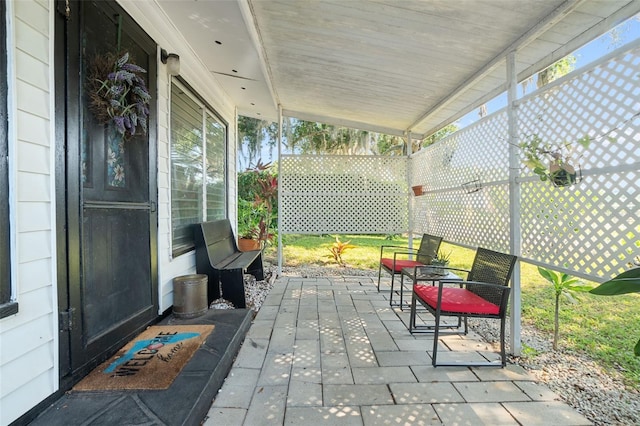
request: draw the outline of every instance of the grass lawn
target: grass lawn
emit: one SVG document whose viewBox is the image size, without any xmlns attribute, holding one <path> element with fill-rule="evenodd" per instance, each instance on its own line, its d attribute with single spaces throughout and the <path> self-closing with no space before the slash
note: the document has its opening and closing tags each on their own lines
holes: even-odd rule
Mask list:
<svg viewBox="0 0 640 426">
<path fill-rule="evenodd" d="M 560 347 L 587 354 L 607 369 L 617 371 L 623 375 L 628 386 L 640 390 L 640 357 L 633 356 L 633 348 L 640 337 L 640 294 L 617 296 L 598 296 L 585 293 L 576 294 L 577 304 L 572 304 L 563 298 L 560 310 Z M 553 319 L 554 299 L 552 286 L 539 275 L 534 265 L 521 263 L 522 303 L 522 320 L 548 335 L 550 342 L 553 337 Z M 297 266 L 309 264 L 337 267 L 329 250 L 335 239 L 335 235 L 316 236 L 312 235 L 284 235 L 283 240 L 284 266 Z M 342 256 L 348 267 L 377 270 L 381 244 L 407 246 L 407 238 L 395 237 L 391 240 L 379 235 L 339 235 L 341 242 L 349 241 L 357 247 L 346 251 Z M 451 266 L 470 268 L 475 251 L 445 243 L 441 248 L 445 252 L 451 251 Z M 270 247 L 265 254 L 273 260 L 274 247 Z"/>
</svg>

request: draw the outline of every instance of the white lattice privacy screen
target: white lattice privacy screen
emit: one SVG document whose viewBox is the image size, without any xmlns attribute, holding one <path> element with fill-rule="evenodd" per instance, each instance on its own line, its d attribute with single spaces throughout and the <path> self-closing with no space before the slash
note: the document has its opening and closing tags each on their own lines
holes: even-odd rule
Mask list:
<svg viewBox="0 0 640 426">
<path fill-rule="evenodd" d="M 534 135 L 553 143 L 574 141 L 585 136 L 593 139 L 588 149 L 576 148 L 584 179 L 573 187 L 559 188 L 540 180 L 521 164 L 517 181 L 520 185 L 520 232 L 522 257 L 535 263 L 572 270 L 578 275 L 600 279 L 609 277 L 625 269 L 625 264 L 640 252 L 640 48 L 612 54 L 581 72 L 572 74 L 518 101 L 517 114 L 519 139 L 523 142 Z M 505 252 L 509 251 L 510 230 L 508 140 L 507 109 L 489 116 L 407 159 L 402 157 L 340 156 L 283 156 L 281 161 L 282 219 L 280 231 L 284 233 L 397 233 L 406 232 L 411 214 L 412 232 L 419 235 L 426 232 L 443 236 L 445 240 L 473 247 L 481 246 Z M 412 213 L 408 213 L 408 187 L 423 184 L 425 195 L 411 198 Z"/>
<path fill-rule="evenodd" d="M 414 232 L 421 234 L 425 232 L 441 236 L 446 240 L 470 246 L 480 246 L 508 252 L 509 245 L 508 162 L 507 125 L 506 114 L 502 112 L 488 117 L 480 122 L 459 132 L 427 149 L 419 152 L 411 158 L 412 185 L 423 185 L 428 194 L 414 198 L 413 211 Z M 478 185 L 482 186 L 482 190 L 476 191 Z"/>
<path fill-rule="evenodd" d="M 281 214 L 280 233 L 333 233 L 390 234 L 408 232 L 408 210 L 407 161 L 406 157 L 361 156 L 302 156 L 286 155 L 281 158 L 280 180 L 281 190 Z"/>
<path fill-rule="evenodd" d="M 548 182 L 542 182 L 522 165 L 518 180 L 521 184 L 521 233 L 523 257 L 538 263 L 567 268 L 581 275 L 597 278 L 607 278 L 625 269 L 625 264 L 640 253 L 640 86 L 640 49 L 634 49 L 605 59 L 575 76 L 570 75 L 519 101 L 517 110 L 519 139 L 523 141 L 534 135 L 551 142 L 573 141 L 587 135 L 593 140 L 587 150 L 579 147 L 580 163 L 584 178 L 582 182 L 567 188 L 556 188 Z M 415 233 L 427 232 L 443 236 L 447 240 L 471 246 L 481 246 L 506 251 L 509 243 L 508 151 L 506 113 L 502 111 L 488 117 L 417 154 L 411 158 L 411 185 L 424 184 L 428 195 L 414 198 L 413 221 Z M 483 187 L 480 191 L 471 192 L 479 181 Z"/>
</svg>

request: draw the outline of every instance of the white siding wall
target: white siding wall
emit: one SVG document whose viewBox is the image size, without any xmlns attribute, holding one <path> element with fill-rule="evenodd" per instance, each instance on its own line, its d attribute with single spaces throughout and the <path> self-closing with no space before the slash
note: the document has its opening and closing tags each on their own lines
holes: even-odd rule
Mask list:
<svg viewBox="0 0 640 426">
<path fill-rule="evenodd" d="M 10 36 L 14 41 L 9 51 L 9 59 L 15 78 L 8 83 L 13 102 L 9 104 L 10 120 L 10 173 L 13 246 L 12 251 L 13 276 L 19 308 L 18 314 L 0 320 L 0 424 L 7 424 L 24 414 L 58 389 L 57 299 L 55 249 L 55 182 L 53 51 L 53 0 L 22 0 L 8 2 L 10 15 Z M 163 49 L 180 55 L 182 67 L 181 75 L 215 110 L 229 125 L 229 214 L 234 224 L 236 215 L 235 153 L 236 127 L 235 107 L 212 76 L 179 36 L 167 33 L 167 28 L 172 28 L 154 3 L 122 0 L 121 4 Z M 172 277 L 195 271 L 195 255 L 191 253 L 171 259 L 169 124 L 169 76 L 160 62 L 158 80 L 158 134 L 159 284 L 160 312 L 169 309 L 173 302 Z"/>
<path fill-rule="evenodd" d="M 134 0 L 120 0 L 119 2 L 127 11 L 158 44 L 168 52 L 179 54 L 181 64 L 181 76 L 228 124 L 229 155 L 228 166 L 229 197 L 228 204 L 231 221 L 235 225 L 236 209 L 235 153 L 236 149 L 236 110 L 231 100 L 221 88 L 215 79 L 179 35 L 167 33 L 167 28 L 173 28 L 164 15 L 153 2 L 142 2 Z M 184 274 L 195 273 L 195 254 L 191 252 L 173 259 L 171 255 L 170 184 L 170 155 L 169 137 L 170 110 L 169 98 L 171 77 L 166 72 L 166 67 L 159 62 L 158 76 L 158 204 L 159 306 L 160 313 L 170 308 L 173 303 L 173 278 Z"/>
<path fill-rule="evenodd" d="M 51 63 L 53 56 L 52 42 L 53 26 L 52 5 L 49 1 L 21 0 L 8 3 L 10 24 L 8 28 L 9 39 L 14 41 L 8 52 L 13 78 L 9 81 L 10 147 L 10 204 L 12 224 L 12 277 L 19 308 L 18 314 L 0 320 L 0 424 L 7 424 L 20 416 L 58 389 L 57 304 L 55 282 L 54 152 L 53 137 L 53 112 L 54 92 Z"/>
</svg>

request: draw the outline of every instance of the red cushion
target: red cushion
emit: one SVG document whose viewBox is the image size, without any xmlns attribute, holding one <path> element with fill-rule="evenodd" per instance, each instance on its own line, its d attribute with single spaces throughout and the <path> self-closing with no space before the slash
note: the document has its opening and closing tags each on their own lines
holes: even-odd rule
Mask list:
<svg viewBox="0 0 640 426">
<path fill-rule="evenodd" d="M 455 287 L 443 287 L 442 296 L 441 310 L 450 312 L 474 314 L 486 314 L 497 315 L 500 307 L 463 288 Z M 436 309 L 438 294 L 438 286 L 414 285 L 414 291 L 418 297 L 434 309 Z"/>
<path fill-rule="evenodd" d="M 381 261 L 382 265 L 386 267 L 389 270 L 393 270 L 397 273 L 400 273 L 403 268 L 407 267 L 424 266 L 424 264 L 414 260 L 400 259 L 396 259 L 395 266 L 395 270 L 394 267 L 394 258 L 382 258 Z"/>
</svg>

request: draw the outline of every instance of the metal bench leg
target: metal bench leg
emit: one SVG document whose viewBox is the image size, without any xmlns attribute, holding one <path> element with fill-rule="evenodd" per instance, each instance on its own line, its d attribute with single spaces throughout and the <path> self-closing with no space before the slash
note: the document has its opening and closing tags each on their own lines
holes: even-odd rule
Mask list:
<svg viewBox="0 0 640 426">
<path fill-rule="evenodd" d="M 225 270 L 221 272 L 221 279 L 222 297 L 232 303 L 237 308 L 246 308 L 246 304 L 245 295 L 243 273 L 242 269 L 233 269 L 229 270 Z"/>
<path fill-rule="evenodd" d="M 208 275 L 207 294 L 208 306 L 210 306 L 213 301 L 218 299 L 221 297 L 220 280 L 220 273 L 217 271 L 211 270 L 206 274 Z M 201 273 L 200 271 L 197 273 Z"/>
<path fill-rule="evenodd" d="M 264 274 L 262 258 L 262 254 L 259 254 L 252 262 L 247 268 L 247 272 L 255 277 L 258 282 L 264 280 Z"/>
</svg>

